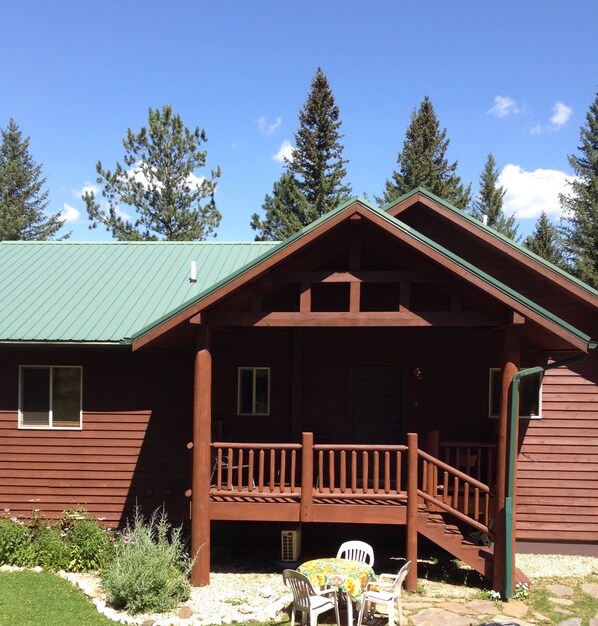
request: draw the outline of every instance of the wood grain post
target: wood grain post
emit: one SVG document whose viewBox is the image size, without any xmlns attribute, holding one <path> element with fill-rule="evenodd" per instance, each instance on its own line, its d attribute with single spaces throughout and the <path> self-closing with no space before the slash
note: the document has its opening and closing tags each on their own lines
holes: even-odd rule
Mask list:
<svg viewBox="0 0 598 626">
<path fill-rule="evenodd" d="M 309 522 L 313 521 L 313 458 L 314 453 L 313 449 L 314 437 L 313 433 L 305 431 L 302 435 L 302 445 L 301 498 L 301 505 L 300 522 Z"/>
<path fill-rule="evenodd" d="M 439 458 L 439 430 L 432 430 L 427 432 L 426 437 L 426 447 L 428 454 L 436 458 Z M 426 484 L 427 493 L 432 496 L 436 496 L 437 491 L 436 487 L 437 483 L 437 467 L 429 462 L 428 466 L 427 477 L 427 486 Z M 431 508 L 429 502 L 427 508 Z"/>
<path fill-rule="evenodd" d="M 495 541 L 492 585 L 494 590 L 498 591 L 504 595 L 505 573 L 505 558 L 506 550 L 513 548 L 506 546 L 505 531 L 505 507 L 507 466 L 508 462 L 507 453 L 510 389 L 513 377 L 519 368 L 520 355 L 518 338 L 514 326 L 507 326 L 505 330 L 501 383 L 501 393 L 499 413 L 497 452 L 496 487 L 496 505 L 494 513 L 494 527 Z"/>
<path fill-rule="evenodd" d="M 194 386 L 192 480 L 191 528 L 192 532 L 191 551 L 192 555 L 195 559 L 191 575 L 191 581 L 194 586 L 204 586 L 210 583 L 210 490 L 211 456 L 210 450 L 211 436 L 211 395 L 212 361 L 209 349 L 204 348 L 197 351 L 195 359 Z"/>
<path fill-rule="evenodd" d="M 412 563 L 406 580 L 406 589 L 410 591 L 415 591 L 417 587 L 417 553 L 418 549 L 417 542 L 417 535 L 418 531 L 417 527 L 418 495 L 417 491 L 418 485 L 418 437 L 417 433 L 407 433 L 408 459 L 407 514 L 406 535 L 407 539 L 406 552 L 406 559 Z"/>
</svg>

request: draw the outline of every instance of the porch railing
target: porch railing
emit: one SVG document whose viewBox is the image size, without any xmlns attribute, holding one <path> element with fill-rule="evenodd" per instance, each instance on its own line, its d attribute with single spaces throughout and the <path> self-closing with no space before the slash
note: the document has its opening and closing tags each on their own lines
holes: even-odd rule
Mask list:
<svg viewBox="0 0 598 626">
<path fill-rule="evenodd" d="M 338 494 L 349 498 L 366 494 L 371 497 L 379 496 L 385 498 L 404 494 L 407 486 L 403 481 L 403 456 L 407 449 L 406 445 L 365 445 L 343 444 L 317 444 L 313 446 L 317 473 L 315 495 Z"/>
<path fill-rule="evenodd" d="M 215 495 L 229 495 L 234 491 L 238 493 L 243 492 L 256 495 L 261 494 L 273 496 L 282 495 L 289 497 L 302 495 L 299 488 L 300 464 L 299 455 L 302 448 L 301 444 L 283 443 L 231 443 L 213 442 L 214 459 L 211 476 L 211 492 Z"/>
<path fill-rule="evenodd" d="M 424 503 L 431 512 L 450 513 L 461 525 L 490 534 L 491 504 L 491 490 L 489 486 L 455 467 L 418 448 L 416 435 L 408 435 L 408 445 L 313 444 L 313 434 L 304 432 L 301 444 L 285 443 L 240 443 L 212 442 L 213 460 L 210 492 L 212 496 L 263 497 L 270 500 L 289 499 L 301 502 L 302 519 L 309 521 L 313 504 L 320 498 L 346 500 L 364 499 L 373 500 L 387 500 L 402 499 L 411 507 Z M 470 451 L 465 458 L 472 460 Z M 416 513 L 416 509 L 412 509 L 412 518 Z"/>
</svg>

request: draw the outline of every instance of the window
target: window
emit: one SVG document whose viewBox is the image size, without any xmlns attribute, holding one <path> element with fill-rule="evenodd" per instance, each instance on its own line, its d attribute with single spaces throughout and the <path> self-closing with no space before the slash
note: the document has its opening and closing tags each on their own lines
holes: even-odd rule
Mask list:
<svg viewBox="0 0 598 626">
<path fill-rule="evenodd" d="M 521 378 L 519 382 L 519 417 L 524 418 L 541 418 L 541 403 L 542 373 L 538 373 Z M 489 395 L 489 413 L 490 417 L 499 417 L 501 389 L 501 370 L 498 368 L 490 368 Z"/>
<path fill-rule="evenodd" d="M 238 370 L 238 415 L 269 415 L 270 370 L 270 368 L 240 367 Z"/>
<path fill-rule="evenodd" d="M 82 380 L 82 368 L 73 366 L 20 366 L 19 428 L 51 428 L 80 429 L 82 425 L 81 398 Z"/>
</svg>

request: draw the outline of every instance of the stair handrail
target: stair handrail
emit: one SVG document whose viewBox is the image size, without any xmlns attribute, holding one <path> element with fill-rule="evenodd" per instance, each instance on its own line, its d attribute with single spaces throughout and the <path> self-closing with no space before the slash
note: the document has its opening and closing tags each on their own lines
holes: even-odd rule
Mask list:
<svg viewBox="0 0 598 626">
<path fill-rule="evenodd" d="M 422 450 L 418 448 L 418 457 L 425 462 L 425 468 L 422 477 L 423 490 L 418 488 L 418 495 L 426 502 L 434 505 L 475 529 L 491 536 L 492 532 L 488 525 L 479 521 L 479 492 L 485 497 L 486 501 L 484 508 L 485 518 L 489 521 L 489 499 L 492 491 L 489 486 Z M 453 484 L 455 480 L 463 482 L 464 492 L 463 499 L 467 504 L 464 511 L 460 510 L 446 501 L 447 497 L 446 492 L 441 499 L 437 494 L 438 481 L 435 477 L 434 468 L 442 470 L 453 477 Z M 469 492 L 472 487 L 474 491 L 474 517 L 468 514 L 469 508 Z M 459 501 L 458 492 L 456 494 L 453 500 Z M 443 486 L 447 486 L 449 481 L 445 479 Z M 458 491 L 458 482 L 455 486 L 455 493 Z"/>
</svg>

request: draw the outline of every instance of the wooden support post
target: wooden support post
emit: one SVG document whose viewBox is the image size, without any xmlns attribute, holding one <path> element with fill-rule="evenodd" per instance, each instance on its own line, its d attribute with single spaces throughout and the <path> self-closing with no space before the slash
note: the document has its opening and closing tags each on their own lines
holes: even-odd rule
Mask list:
<svg viewBox="0 0 598 626">
<path fill-rule="evenodd" d="M 292 377 L 291 384 L 291 421 L 290 428 L 291 440 L 295 442 L 299 441 L 301 435 L 302 413 L 303 383 L 303 329 L 299 328 L 291 328 L 291 373 Z"/>
<path fill-rule="evenodd" d="M 418 552 L 417 539 L 418 486 L 418 437 L 417 433 L 407 433 L 408 459 L 408 477 L 407 500 L 407 525 L 406 534 L 407 538 L 406 553 L 407 560 L 412 562 L 406 581 L 406 589 L 410 591 L 415 591 L 417 587 L 417 554 Z"/>
<path fill-rule="evenodd" d="M 310 432 L 304 432 L 302 435 L 302 453 L 301 490 L 301 505 L 300 522 L 309 522 L 313 521 L 313 452 L 314 435 Z"/>
<path fill-rule="evenodd" d="M 510 389 L 514 375 L 518 371 L 520 358 L 518 337 L 513 326 L 507 326 L 505 330 L 501 384 L 501 394 L 499 414 L 497 452 L 496 487 L 496 505 L 494 513 L 494 529 L 495 539 L 493 573 L 493 589 L 504 594 L 505 574 L 505 558 L 506 550 L 513 548 L 505 545 L 505 499 L 506 495 L 507 453 Z"/>
<path fill-rule="evenodd" d="M 195 560 L 191 575 L 191 581 L 194 586 L 204 586 L 210 584 L 210 490 L 211 456 L 210 450 L 211 436 L 211 389 L 212 369 L 211 354 L 208 348 L 202 348 L 196 354 L 195 361 L 194 384 L 192 486 L 191 525 L 192 536 L 191 543 L 191 553 Z"/>
</svg>

